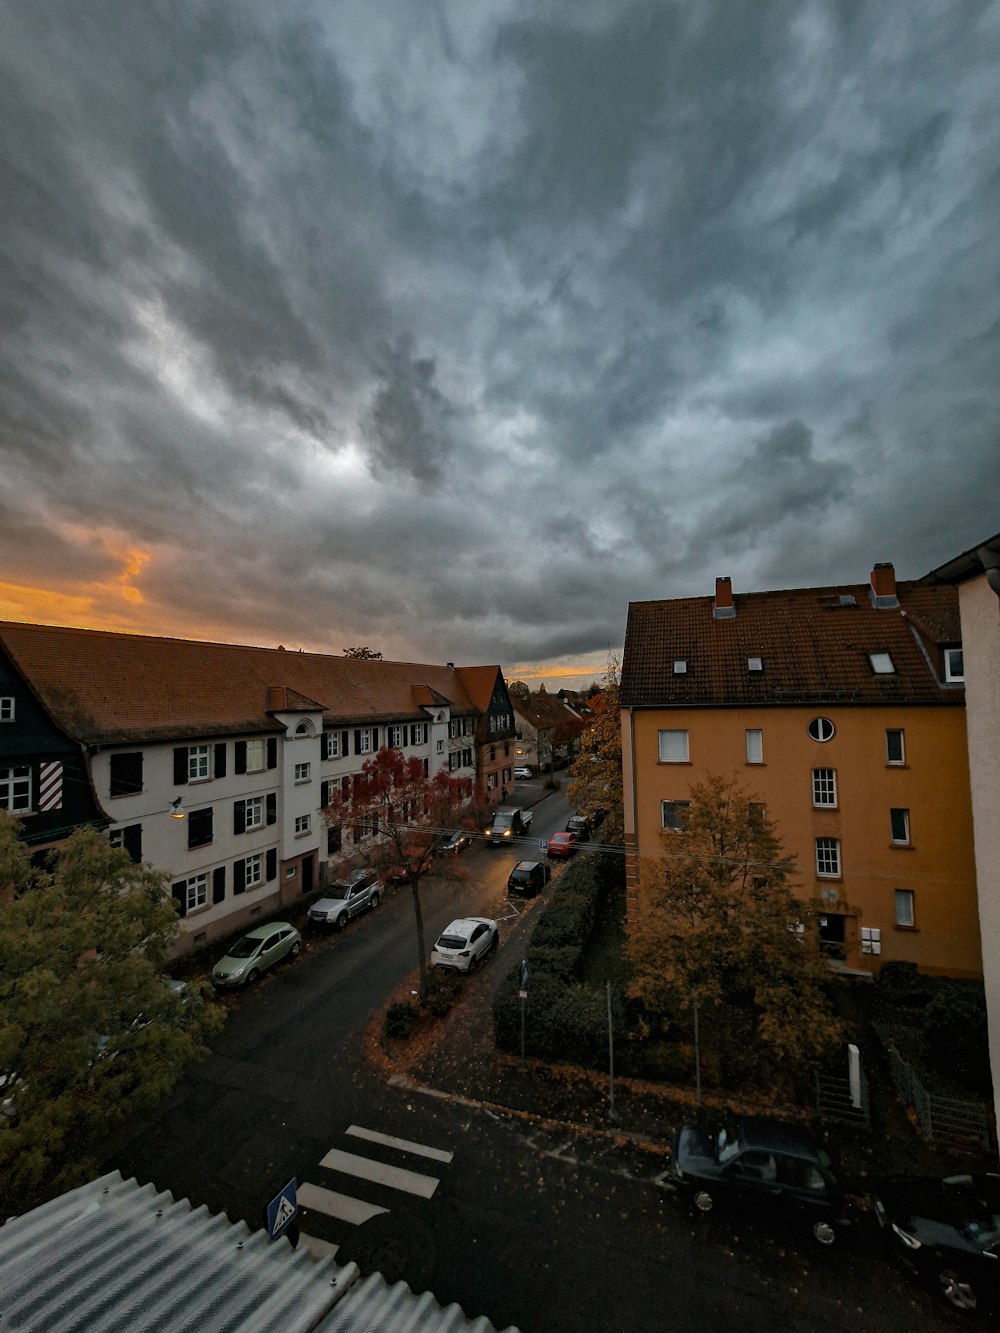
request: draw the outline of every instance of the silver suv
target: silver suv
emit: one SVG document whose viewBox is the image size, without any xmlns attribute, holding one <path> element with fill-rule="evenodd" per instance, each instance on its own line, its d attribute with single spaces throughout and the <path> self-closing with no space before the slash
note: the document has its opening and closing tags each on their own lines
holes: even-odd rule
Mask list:
<svg viewBox="0 0 1000 1333">
<path fill-rule="evenodd" d="M 315 924 L 333 927 L 342 931 L 350 918 L 367 909 L 377 907 L 384 887 L 374 870 L 362 866 L 352 872 L 347 878 L 336 881 L 331 886 L 332 894 L 317 901 L 308 911 L 308 920 Z"/>
</svg>

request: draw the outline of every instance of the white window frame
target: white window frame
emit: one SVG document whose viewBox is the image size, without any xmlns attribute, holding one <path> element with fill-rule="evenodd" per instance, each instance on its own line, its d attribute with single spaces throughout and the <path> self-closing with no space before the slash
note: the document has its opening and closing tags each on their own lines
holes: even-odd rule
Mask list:
<svg viewBox="0 0 1000 1333">
<path fill-rule="evenodd" d="M 811 738 L 818 743 L 828 743 L 836 733 L 835 724 L 828 718 L 821 715 L 810 720 L 807 726 L 807 732 Z"/>
<path fill-rule="evenodd" d="M 210 764 L 210 745 L 194 745 L 188 747 L 188 782 L 207 781 L 211 777 Z"/>
<path fill-rule="evenodd" d="M 388 749 L 401 749 L 403 746 L 403 727 L 399 724 L 393 724 L 388 727 L 387 742 Z"/>
<path fill-rule="evenodd" d="M 896 888 L 894 892 L 895 916 L 895 923 L 897 927 L 906 928 L 915 928 L 915 890 Z M 901 904 L 906 904 L 906 910 L 901 912 Z M 902 919 L 908 916 L 909 919 Z"/>
<path fill-rule="evenodd" d="M 186 912 L 192 912 L 208 906 L 208 872 L 203 872 L 187 878 L 185 882 L 185 892 Z"/>
<path fill-rule="evenodd" d="M 818 878 L 841 878 L 841 857 L 840 840 L 836 838 L 816 838 L 815 843 L 815 852 L 816 874 Z"/>
<path fill-rule="evenodd" d="M 746 744 L 746 763 L 751 764 L 760 764 L 764 763 L 763 752 L 763 731 L 760 727 L 745 730 Z"/>
<path fill-rule="evenodd" d="M 330 759 L 340 758 L 340 741 L 341 739 L 339 731 L 328 731 L 324 733 L 325 737 L 325 758 Z"/>
<path fill-rule="evenodd" d="M 425 745 L 428 739 L 428 723 L 422 722 L 411 725 L 411 746 Z"/>
<path fill-rule="evenodd" d="M 906 762 L 905 733 L 904 728 L 889 728 L 885 730 L 886 742 L 886 763 L 891 766 L 904 766 Z M 892 757 L 890 742 L 890 737 L 898 737 L 899 758 Z"/>
<path fill-rule="evenodd" d="M 0 808 L 14 814 L 29 812 L 32 808 L 32 770 L 30 765 L 0 767 Z"/>
<path fill-rule="evenodd" d="M 372 728 L 360 728 L 357 733 L 358 745 L 357 754 L 368 754 L 372 752 L 373 747 Z"/>
<path fill-rule="evenodd" d="M 438 738 L 436 745 L 436 750 L 438 754 L 442 754 L 444 751 L 445 742 L 442 738 Z"/>
<path fill-rule="evenodd" d="M 861 954 L 866 955 L 881 955 L 881 928 L 861 927 L 860 933 L 861 943 Z"/>
<path fill-rule="evenodd" d="M 0 696 L 0 722 L 13 722 L 15 719 L 15 698 L 12 696 Z"/>
<path fill-rule="evenodd" d="M 959 647 L 944 648 L 945 682 L 956 683 L 965 683 L 963 648 Z M 957 658 L 957 670 L 955 664 Z"/>
<path fill-rule="evenodd" d="M 264 826 L 265 816 L 264 798 L 260 796 L 246 798 L 244 803 L 245 821 L 244 826 L 246 832 Z"/>
<path fill-rule="evenodd" d="M 311 781 L 311 762 L 303 762 L 294 764 L 294 780 L 297 785 Z"/>
<path fill-rule="evenodd" d="M 669 800 L 663 799 L 661 803 L 661 828 L 676 832 L 682 831 L 680 822 L 677 818 L 677 812 L 689 809 L 691 804 L 690 800 Z M 676 823 L 668 820 L 668 810 L 670 811 Z"/>
<path fill-rule="evenodd" d="M 311 832 L 311 814 L 306 813 L 295 817 L 294 826 L 294 833 L 296 837 L 304 836 Z"/>
<path fill-rule="evenodd" d="M 687 729 L 666 729 L 658 731 L 659 763 L 689 763 L 689 733 Z M 674 748 L 678 753 L 672 754 L 667 752 Z M 679 753 L 683 749 L 683 755 Z"/>
<path fill-rule="evenodd" d="M 837 776 L 836 770 L 831 768 L 814 768 L 812 772 L 812 804 L 815 809 L 835 809 L 838 805 Z"/>
<path fill-rule="evenodd" d="M 263 851 L 250 854 L 244 858 L 244 888 L 248 890 L 258 887 L 265 882 L 266 869 L 265 864 L 265 857 Z"/>
<path fill-rule="evenodd" d="M 246 741 L 246 769 L 247 773 L 262 771 L 266 768 L 267 757 L 266 752 L 266 738 L 257 738 Z"/>
<path fill-rule="evenodd" d="M 911 840 L 910 817 L 909 808 L 893 807 L 890 811 L 890 828 L 892 844 L 896 846 L 909 846 Z M 902 816 L 903 837 L 896 837 L 896 816 Z"/>
</svg>

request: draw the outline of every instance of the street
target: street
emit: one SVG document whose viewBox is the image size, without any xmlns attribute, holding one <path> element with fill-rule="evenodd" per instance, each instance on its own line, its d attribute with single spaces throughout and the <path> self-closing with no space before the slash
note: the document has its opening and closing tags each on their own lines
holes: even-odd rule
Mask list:
<svg viewBox="0 0 1000 1333">
<path fill-rule="evenodd" d="M 600 1131 L 542 1123 L 383 1077 L 362 1059 L 366 1029 L 390 992 L 412 973 L 417 962 L 410 890 L 404 886 L 340 934 L 314 936 L 296 964 L 279 967 L 256 988 L 226 1001 L 232 1012 L 209 1057 L 191 1071 L 148 1123 L 131 1127 L 104 1164 L 256 1227 L 263 1225 L 265 1205 L 291 1177 L 299 1184 L 301 1244 L 382 1273 L 491 1320 L 499 1330 L 512 1322 L 526 1333 L 630 1330 L 797 1329 L 878 1332 L 954 1328 L 954 1319 L 881 1259 L 868 1228 L 829 1252 L 808 1239 L 719 1215 L 692 1218 L 664 1179 L 666 1156 Z M 433 875 L 421 885 L 427 948 L 453 917 L 470 913 L 500 920 L 501 948 L 463 987 L 479 987 L 516 964 L 537 908 L 505 899 L 509 867 L 532 851 L 477 845 L 462 855 L 463 883 Z M 569 807 L 561 793 L 535 805 L 533 840 L 564 826 Z"/>
</svg>

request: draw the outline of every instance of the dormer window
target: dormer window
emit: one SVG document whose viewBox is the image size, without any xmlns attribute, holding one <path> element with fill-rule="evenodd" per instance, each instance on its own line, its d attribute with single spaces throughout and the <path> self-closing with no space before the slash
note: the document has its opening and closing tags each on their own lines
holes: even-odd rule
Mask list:
<svg viewBox="0 0 1000 1333">
<path fill-rule="evenodd" d="M 747 668 L 750 673 L 759 673 L 763 671 L 763 664 L 761 656 L 751 656 L 747 658 Z"/>
<path fill-rule="evenodd" d="M 874 652 L 868 654 L 869 661 L 874 674 L 883 675 L 895 674 L 895 667 L 891 657 L 888 653 L 882 652 Z"/>
<path fill-rule="evenodd" d="M 673 663 L 673 673 L 676 675 L 682 675 L 687 673 L 687 661 L 682 659 L 676 659 Z"/>
<path fill-rule="evenodd" d="M 963 651 L 961 647 L 956 648 L 948 648 L 944 649 L 945 677 L 946 682 L 959 683 L 965 681 Z"/>
</svg>

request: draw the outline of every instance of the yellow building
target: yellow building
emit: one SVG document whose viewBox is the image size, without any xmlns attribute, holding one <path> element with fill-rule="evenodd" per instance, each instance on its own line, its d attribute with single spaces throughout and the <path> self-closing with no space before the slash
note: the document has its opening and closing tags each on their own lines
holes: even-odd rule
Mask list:
<svg viewBox="0 0 1000 1333">
<path fill-rule="evenodd" d="M 888 959 L 915 962 L 923 971 L 960 976 L 982 976 L 958 606 L 955 589 L 896 580 L 892 565 L 875 565 L 870 584 L 734 595 L 729 579 L 716 580 L 716 596 L 632 603 L 629 612 L 621 679 L 625 836 L 629 863 L 630 911 L 641 910 L 640 863 L 661 853 L 663 836 L 676 836 L 691 786 L 712 774 L 733 778 L 765 807 L 797 869 L 792 886 L 803 901 L 819 905 L 806 919 L 832 956 L 842 957 L 846 968 L 874 972 Z"/>
</svg>

